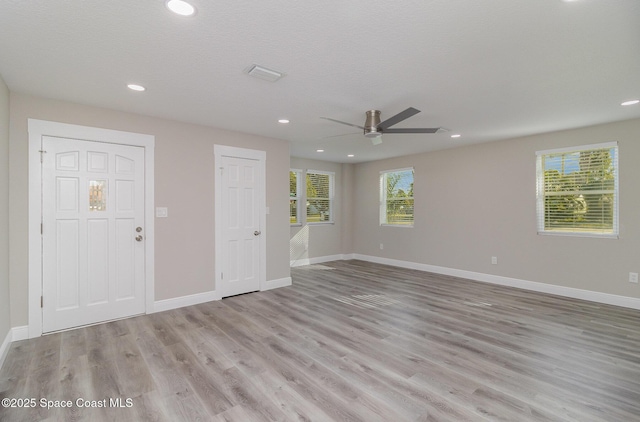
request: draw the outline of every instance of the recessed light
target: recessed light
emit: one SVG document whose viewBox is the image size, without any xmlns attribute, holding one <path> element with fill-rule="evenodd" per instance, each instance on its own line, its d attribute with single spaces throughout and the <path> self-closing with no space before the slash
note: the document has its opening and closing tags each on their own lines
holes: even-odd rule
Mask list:
<svg viewBox="0 0 640 422">
<path fill-rule="evenodd" d="M 632 100 L 626 101 L 620 104 L 623 106 L 625 106 L 634 105 L 640 103 L 640 100 L 635 99 L 637 100 Z"/>
<path fill-rule="evenodd" d="M 146 89 L 145 87 L 137 84 L 128 84 L 127 87 L 132 90 L 137 91 L 145 91 Z"/>
<path fill-rule="evenodd" d="M 346 156 L 350 157 L 354 157 L 354 154 L 349 154 Z"/>
<path fill-rule="evenodd" d="M 288 124 L 290 121 L 287 119 L 279 119 L 278 122 L 282 124 Z"/>
<path fill-rule="evenodd" d="M 316 151 L 320 153 L 325 151 L 323 150 L 325 149 L 317 149 Z"/>
<path fill-rule="evenodd" d="M 168 0 L 166 3 L 167 8 L 173 12 L 179 15 L 184 16 L 192 16 L 195 12 L 195 7 L 190 4 L 182 0 Z"/>
<path fill-rule="evenodd" d="M 462 136 L 459 134 L 454 134 L 450 136 L 452 137 L 450 138 L 458 138 Z"/>
</svg>

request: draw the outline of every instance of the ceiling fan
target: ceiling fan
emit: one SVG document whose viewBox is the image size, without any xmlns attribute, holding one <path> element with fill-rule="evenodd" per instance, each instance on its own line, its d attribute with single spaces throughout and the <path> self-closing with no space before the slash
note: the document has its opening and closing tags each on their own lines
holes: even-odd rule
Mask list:
<svg viewBox="0 0 640 422">
<path fill-rule="evenodd" d="M 381 135 L 386 134 L 397 134 L 434 133 L 445 130 L 442 128 L 392 128 L 390 127 L 420 112 L 420 110 L 410 107 L 405 110 L 381 122 L 380 119 L 381 112 L 378 110 L 370 110 L 366 111 L 366 120 L 364 126 L 361 126 L 349 123 L 326 117 L 321 118 L 342 124 L 362 129 L 365 137 L 372 139 L 374 146 L 382 143 Z"/>
</svg>

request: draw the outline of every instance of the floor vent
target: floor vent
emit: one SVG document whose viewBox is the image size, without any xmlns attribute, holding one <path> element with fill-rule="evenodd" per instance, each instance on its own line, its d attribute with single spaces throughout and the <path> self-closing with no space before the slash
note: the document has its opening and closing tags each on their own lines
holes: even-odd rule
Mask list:
<svg viewBox="0 0 640 422">
<path fill-rule="evenodd" d="M 391 305 L 398 303 L 400 303 L 396 300 L 382 295 L 354 295 L 350 296 L 345 296 L 333 298 L 340 302 L 362 308 L 366 308 L 368 309 Z"/>
</svg>

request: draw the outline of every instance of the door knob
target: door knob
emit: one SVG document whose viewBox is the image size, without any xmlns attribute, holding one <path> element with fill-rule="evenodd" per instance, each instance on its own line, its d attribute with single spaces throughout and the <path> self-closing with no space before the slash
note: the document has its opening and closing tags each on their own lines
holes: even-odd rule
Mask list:
<svg viewBox="0 0 640 422">
<path fill-rule="evenodd" d="M 144 239 L 143 238 L 141 235 L 137 235 L 139 236 L 136 236 L 135 240 L 139 242 L 140 242 Z"/>
<path fill-rule="evenodd" d="M 142 232 L 143 228 L 142 230 L 142 227 L 138 227 L 134 230 L 139 233 Z"/>
<path fill-rule="evenodd" d="M 257 230 L 255 231 L 254 232 L 254 236 L 259 236 L 261 233 L 262 232 Z"/>
</svg>

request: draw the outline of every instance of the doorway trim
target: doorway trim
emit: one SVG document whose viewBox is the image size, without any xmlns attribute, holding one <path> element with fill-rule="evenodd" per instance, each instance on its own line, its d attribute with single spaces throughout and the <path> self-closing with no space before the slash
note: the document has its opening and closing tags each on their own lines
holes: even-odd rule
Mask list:
<svg viewBox="0 0 640 422">
<path fill-rule="evenodd" d="M 33 119 L 28 119 L 29 148 L 28 155 L 29 180 L 28 233 L 29 244 L 28 277 L 28 305 L 29 313 L 28 338 L 41 337 L 43 315 L 41 304 L 43 275 L 42 270 L 42 238 L 41 234 L 42 212 L 42 187 L 41 148 L 43 136 L 48 136 L 143 147 L 145 160 L 145 192 L 144 196 L 146 236 L 145 251 L 145 313 L 152 313 L 154 309 L 154 171 L 154 159 L 155 137 L 150 135 Z"/>
<path fill-rule="evenodd" d="M 258 202 L 260 221 L 260 229 L 262 233 L 260 237 L 259 278 L 260 291 L 267 290 L 266 273 L 266 238 L 267 234 L 266 219 L 266 151 L 257 150 L 214 144 L 214 183 L 215 241 L 215 288 L 217 298 L 221 298 L 222 290 L 220 287 L 222 282 L 222 249 L 224 244 L 222 222 L 222 195 L 223 183 L 221 175 L 222 161 L 222 157 L 232 157 L 236 158 L 256 160 L 260 163 L 259 169 L 261 181 L 260 186 L 261 193 Z"/>
</svg>

